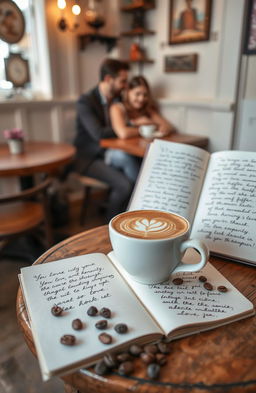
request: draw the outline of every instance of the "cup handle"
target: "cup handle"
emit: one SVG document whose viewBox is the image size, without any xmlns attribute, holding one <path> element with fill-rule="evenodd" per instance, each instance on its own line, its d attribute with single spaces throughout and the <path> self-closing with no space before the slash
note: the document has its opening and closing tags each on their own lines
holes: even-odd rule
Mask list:
<svg viewBox="0 0 256 393">
<path fill-rule="evenodd" d="M 194 264 L 187 264 L 180 262 L 178 266 L 176 267 L 172 273 L 183 272 L 193 272 L 201 270 L 204 267 L 208 260 L 209 256 L 209 252 L 208 248 L 205 243 L 199 240 L 195 239 L 191 239 L 185 241 L 181 243 L 180 247 L 180 251 L 182 254 L 189 248 L 193 248 L 197 250 L 200 254 L 201 255 L 201 259 L 198 263 Z"/>
</svg>

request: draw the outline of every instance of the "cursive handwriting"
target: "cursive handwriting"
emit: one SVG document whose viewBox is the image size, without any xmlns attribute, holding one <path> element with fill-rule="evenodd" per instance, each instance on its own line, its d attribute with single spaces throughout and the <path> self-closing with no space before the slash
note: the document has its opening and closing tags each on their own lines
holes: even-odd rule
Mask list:
<svg viewBox="0 0 256 393">
<path fill-rule="evenodd" d="M 239 248 L 254 248 L 256 244 L 255 227 L 256 229 L 256 160 L 252 159 L 246 159 L 230 158 L 222 156 L 215 160 L 210 172 L 210 175 L 204 201 L 202 198 L 203 214 L 198 220 L 196 217 L 196 229 L 197 235 L 206 239 L 212 243 L 223 242 L 231 246 L 235 245 Z"/>
<path fill-rule="evenodd" d="M 69 269 L 65 267 L 56 272 L 50 271 L 49 273 L 41 274 L 34 274 L 33 277 L 35 283 L 46 300 L 60 306 L 65 310 L 69 310 L 74 308 L 74 302 L 80 306 L 88 305 L 93 302 L 110 297 L 110 284 L 115 275 L 106 273 L 104 267 L 98 266 L 93 262 L 85 264 L 78 264 Z"/>
</svg>

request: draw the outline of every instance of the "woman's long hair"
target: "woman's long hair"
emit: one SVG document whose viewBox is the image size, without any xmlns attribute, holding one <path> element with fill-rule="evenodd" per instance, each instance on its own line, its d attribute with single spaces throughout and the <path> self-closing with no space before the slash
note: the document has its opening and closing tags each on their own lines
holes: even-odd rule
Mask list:
<svg viewBox="0 0 256 393">
<path fill-rule="evenodd" d="M 150 87 L 146 79 L 142 76 L 135 76 L 129 81 L 127 90 L 124 95 L 124 100 L 123 102 L 126 109 L 127 113 L 129 119 L 134 119 L 141 116 L 148 116 L 148 118 L 153 110 L 157 110 L 157 107 L 152 98 Z M 142 86 L 146 88 L 148 95 L 148 99 L 145 103 L 145 104 L 142 108 L 138 109 L 133 108 L 128 99 L 128 92 L 133 89 Z"/>
</svg>

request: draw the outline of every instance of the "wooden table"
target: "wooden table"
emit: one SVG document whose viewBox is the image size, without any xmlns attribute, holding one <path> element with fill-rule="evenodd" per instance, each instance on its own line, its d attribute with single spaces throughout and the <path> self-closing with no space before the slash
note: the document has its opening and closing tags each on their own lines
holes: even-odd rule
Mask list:
<svg viewBox="0 0 256 393">
<path fill-rule="evenodd" d="M 135 137 L 126 139 L 115 138 L 101 139 L 100 145 L 105 148 L 118 149 L 122 150 L 128 153 L 139 157 L 143 157 L 153 139 L 147 139 L 140 137 Z M 174 133 L 172 135 L 158 139 L 179 143 L 189 144 L 206 149 L 208 144 L 208 138 L 200 136 L 184 134 Z"/>
<path fill-rule="evenodd" d="M 205 332 L 171 342 L 172 351 L 168 356 L 168 363 L 161 370 L 161 380 L 152 382 L 145 377 L 145 367 L 138 359 L 136 370 L 130 377 L 122 377 L 116 374 L 105 377 L 100 377 L 94 374 L 92 369 L 77 371 L 63 377 L 66 392 L 73 393 L 78 391 L 82 393 L 198 393 L 256 393 L 256 316 Z M 108 253 L 111 248 L 109 240 L 107 227 L 103 226 L 74 236 L 58 244 L 49 250 L 38 259 L 36 263 L 44 263 L 68 257 L 94 252 Z M 256 305 L 256 268 L 232 262 L 225 261 L 218 258 L 211 258 L 211 262 L 235 286 Z M 36 354 L 28 317 L 20 288 L 17 297 L 17 316 L 19 325 L 23 333 L 28 346 L 32 352 Z"/>
<path fill-rule="evenodd" d="M 42 142 L 29 141 L 25 143 L 25 149 L 24 153 L 15 155 L 9 153 L 9 149 L 7 144 L 0 144 L 0 176 L 24 176 L 42 172 L 43 173 L 49 173 L 66 164 L 71 161 L 71 160 L 75 154 L 75 148 L 71 145 L 64 143 Z"/>
</svg>

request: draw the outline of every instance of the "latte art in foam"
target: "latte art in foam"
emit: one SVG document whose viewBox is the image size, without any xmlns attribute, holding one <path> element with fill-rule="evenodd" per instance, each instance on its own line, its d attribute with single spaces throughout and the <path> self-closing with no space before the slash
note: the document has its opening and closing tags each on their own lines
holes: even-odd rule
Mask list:
<svg viewBox="0 0 256 393">
<path fill-rule="evenodd" d="M 138 231 L 139 232 L 143 233 L 146 238 L 149 232 L 166 233 L 166 231 L 172 233 L 175 228 L 176 228 L 175 224 L 170 222 L 169 220 L 167 221 L 156 219 L 151 219 L 151 220 L 143 218 L 139 218 L 136 220 L 137 219 L 129 220 L 129 219 L 124 221 L 121 226 L 125 230 L 132 234 L 136 235 Z"/>
<path fill-rule="evenodd" d="M 165 212 L 145 210 L 146 211 L 134 211 L 123 213 L 113 219 L 112 225 L 115 230 L 124 235 L 137 238 L 150 239 L 159 239 L 170 238 L 175 237 L 187 231 L 188 225 L 186 221 L 182 218 L 174 214 Z"/>
</svg>

